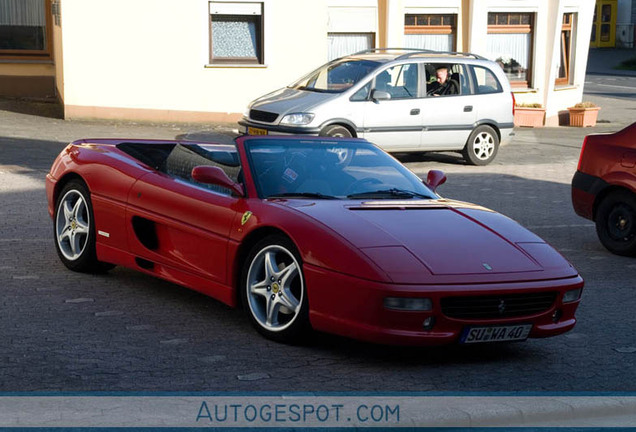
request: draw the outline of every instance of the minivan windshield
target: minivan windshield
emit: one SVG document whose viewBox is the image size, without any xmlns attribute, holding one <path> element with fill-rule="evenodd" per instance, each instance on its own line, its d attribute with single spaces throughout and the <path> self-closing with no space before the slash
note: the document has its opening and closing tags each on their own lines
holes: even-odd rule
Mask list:
<svg viewBox="0 0 636 432">
<path fill-rule="evenodd" d="M 380 65 L 380 62 L 358 59 L 343 59 L 338 61 L 329 63 L 310 73 L 289 87 L 300 90 L 331 93 L 339 93 L 348 89 L 366 76 Z"/>
</svg>

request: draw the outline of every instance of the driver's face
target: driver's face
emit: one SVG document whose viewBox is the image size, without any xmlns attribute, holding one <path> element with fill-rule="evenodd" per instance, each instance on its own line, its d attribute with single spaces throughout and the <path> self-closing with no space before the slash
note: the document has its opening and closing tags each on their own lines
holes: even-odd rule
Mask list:
<svg viewBox="0 0 636 432">
<path fill-rule="evenodd" d="M 448 74 L 448 70 L 445 68 L 439 68 L 441 69 L 437 69 L 436 73 L 437 81 L 441 83 L 445 82 L 447 78 Z"/>
</svg>

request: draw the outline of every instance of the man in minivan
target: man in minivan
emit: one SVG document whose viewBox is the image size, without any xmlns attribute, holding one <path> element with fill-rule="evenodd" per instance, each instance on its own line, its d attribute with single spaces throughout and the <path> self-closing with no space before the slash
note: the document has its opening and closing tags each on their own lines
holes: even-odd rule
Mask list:
<svg viewBox="0 0 636 432">
<path fill-rule="evenodd" d="M 449 74 L 449 70 L 448 66 L 444 65 L 440 65 L 436 67 L 436 80 L 429 84 L 429 88 L 427 92 L 428 95 L 438 96 L 445 95 L 454 95 L 459 94 L 459 84 L 456 80 L 452 79 Z"/>
</svg>

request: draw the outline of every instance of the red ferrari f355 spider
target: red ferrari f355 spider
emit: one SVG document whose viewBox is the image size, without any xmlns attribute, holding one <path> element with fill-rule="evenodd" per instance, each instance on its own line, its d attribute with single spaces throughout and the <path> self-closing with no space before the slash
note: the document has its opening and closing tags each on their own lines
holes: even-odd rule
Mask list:
<svg viewBox="0 0 636 432">
<path fill-rule="evenodd" d="M 434 190 L 447 178 L 439 171 L 430 171 L 426 183 L 393 158 L 365 140 L 257 136 L 237 138 L 235 145 L 173 141 L 92 139 L 73 142 L 56 159 L 46 180 L 48 210 L 53 220 L 56 249 L 63 264 L 74 271 L 103 271 L 120 264 L 201 292 L 233 306 L 241 302 L 255 328 L 266 337 L 285 342 L 299 340 L 310 328 L 379 343 L 422 345 L 513 341 L 557 335 L 575 326 L 575 315 L 584 282 L 574 268 L 546 242 L 508 218 L 478 205 L 442 199 Z"/>
</svg>

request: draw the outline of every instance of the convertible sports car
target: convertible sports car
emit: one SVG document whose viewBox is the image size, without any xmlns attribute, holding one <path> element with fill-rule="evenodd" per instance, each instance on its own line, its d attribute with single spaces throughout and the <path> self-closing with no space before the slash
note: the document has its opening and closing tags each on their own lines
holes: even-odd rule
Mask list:
<svg viewBox="0 0 636 432">
<path fill-rule="evenodd" d="M 56 159 L 46 180 L 48 210 L 54 222 L 55 243 L 61 261 L 72 271 L 104 271 L 118 264 L 197 290 L 232 306 L 241 302 L 256 329 L 268 338 L 288 342 L 296 341 L 312 329 L 380 343 L 421 345 L 510 341 L 560 334 L 572 329 L 584 282 L 575 269 L 548 244 L 507 217 L 476 205 L 443 199 L 434 190 L 447 179 L 441 171 L 430 170 L 426 183 L 382 150 L 364 140 L 311 137 L 252 137 L 239 137 L 234 145 L 176 141 L 91 139 L 72 142 Z M 339 158 L 343 148 L 351 157 Z"/>
</svg>

